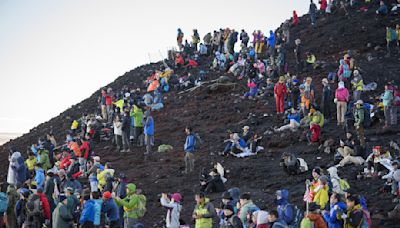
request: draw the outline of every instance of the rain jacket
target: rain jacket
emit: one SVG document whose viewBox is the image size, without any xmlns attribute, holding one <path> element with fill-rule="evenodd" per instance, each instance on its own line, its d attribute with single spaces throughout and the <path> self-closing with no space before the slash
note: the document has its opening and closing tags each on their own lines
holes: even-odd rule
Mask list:
<svg viewBox="0 0 400 228">
<path fill-rule="evenodd" d="M 362 225 L 363 219 L 363 214 L 360 203 L 359 205 L 358 203 L 357 205 L 350 209 L 349 207 L 347 214 L 347 218 L 345 220 L 344 228 L 354 228 L 359 227 Z"/>
<path fill-rule="evenodd" d="M 147 135 L 153 136 L 154 134 L 154 121 L 152 117 L 150 116 L 149 112 L 144 113 L 146 114 L 147 113 L 146 119 L 144 127 L 144 134 Z"/>
<path fill-rule="evenodd" d="M 311 117 L 311 123 L 317 124 L 322 128 L 324 125 L 324 117 L 322 113 L 318 111 L 316 111 Z"/>
<path fill-rule="evenodd" d="M 114 176 L 115 170 L 113 169 L 106 169 L 97 174 L 98 184 L 99 189 L 103 190 L 103 187 L 106 185 L 107 181 L 107 176 L 111 175 L 109 176 L 113 177 Z"/>
<path fill-rule="evenodd" d="M 331 204 L 330 211 L 325 213 L 323 216 L 326 223 L 328 223 L 328 227 L 331 228 L 342 228 L 343 226 L 343 220 L 341 217 L 342 214 L 346 213 L 347 207 L 345 203 L 343 202 L 337 202 L 336 204 L 332 205 Z M 335 209 L 335 206 L 338 206 L 338 209 Z"/>
<path fill-rule="evenodd" d="M 212 228 L 212 223 L 215 212 L 214 206 L 210 203 L 208 198 L 205 198 L 205 203 L 203 204 L 197 204 L 193 212 L 193 215 L 202 215 L 202 218 L 198 219 L 196 219 L 195 223 L 195 227 L 198 228 Z"/>
<path fill-rule="evenodd" d="M 324 209 L 327 204 L 329 201 L 329 186 L 327 185 L 323 186 L 321 186 L 320 185 L 319 190 L 317 190 L 313 201 L 314 202 L 322 208 L 320 209 Z"/>
<path fill-rule="evenodd" d="M 247 219 L 247 214 L 249 210 L 253 208 L 257 208 L 257 207 L 250 199 L 249 202 L 244 205 L 240 208 L 239 215 L 240 213 L 239 217 L 244 225 L 245 223 L 246 225 Z"/>
<path fill-rule="evenodd" d="M 44 187 L 45 179 L 44 170 L 40 168 L 36 170 L 35 180 L 36 184 L 36 185 L 38 188 L 42 188 Z"/>
<path fill-rule="evenodd" d="M 357 108 L 355 109 L 354 118 L 355 123 L 353 124 L 356 126 L 363 126 L 365 115 L 364 108 L 363 106 L 359 108 Z"/>
<path fill-rule="evenodd" d="M 48 151 L 46 150 L 41 150 L 39 151 L 39 155 L 40 157 L 39 162 L 38 162 L 41 167 L 42 168 L 46 171 L 51 168 L 50 160 L 49 158 Z"/>
<path fill-rule="evenodd" d="M 58 228 L 70 228 L 71 226 L 71 222 L 73 221 L 73 217 L 69 210 L 68 210 L 67 206 L 60 202 L 57 206 L 53 212 L 52 216 L 53 220 L 53 227 Z"/>
<path fill-rule="evenodd" d="M 283 96 L 287 93 L 287 89 L 285 84 L 283 83 L 277 83 L 274 88 L 274 94 L 276 94 L 278 96 Z"/>
<path fill-rule="evenodd" d="M 133 116 L 134 120 L 134 126 L 137 127 L 143 127 L 143 112 L 140 108 L 135 105 L 134 104 L 133 112 L 131 112 L 131 116 Z"/>
<path fill-rule="evenodd" d="M 185 144 L 184 145 L 184 151 L 188 153 L 190 153 L 194 152 L 195 148 L 195 135 L 193 133 L 189 133 L 191 134 L 187 135 Z"/>
<path fill-rule="evenodd" d="M 29 157 L 25 162 L 25 163 L 29 171 L 34 171 L 35 166 L 37 162 L 37 158 L 35 156 L 33 159 L 29 159 Z"/>
<path fill-rule="evenodd" d="M 84 222 L 89 222 L 94 223 L 95 217 L 95 201 L 90 199 L 91 200 L 86 201 L 84 205 L 83 204 L 83 208 L 79 222 L 81 224 L 86 223 Z"/>
<path fill-rule="evenodd" d="M 169 228 L 178 228 L 180 227 L 180 223 L 179 218 L 180 220 L 180 214 L 182 209 L 182 205 L 181 205 L 177 202 L 172 203 L 167 199 L 162 198 L 161 197 L 160 202 L 162 206 L 168 208 L 168 211 L 166 219 L 166 227 Z"/>
<path fill-rule="evenodd" d="M 106 214 L 107 218 L 108 221 L 112 222 L 117 221 L 120 219 L 119 216 L 119 210 L 117 204 L 116 204 L 114 199 L 110 199 L 106 201 L 105 201 L 102 208 L 102 212 L 103 212 Z"/>
<path fill-rule="evenodd" d="M 289 224 L 292 222 L 293 218 L 293 206 L 289 204 L 289 194 L 288 190 L 284 189 L 285 190 L 281 190 L 281 199 L 276 201 L 278 205 L 277 209 L 279 216 L 279 218 L 283 220 L 288 224 Z"/>
<path fill-rule="evenodd" d="M 116 200 L 117 205 L 119 206 L 123 206 L 124 210 L 124 218 L 140 219 L 137 211 L 138 210 L 139 202 L 139 195 L 136 194 L 136 185 L 134 184 L 128 184 L 127 187 L 129 189 L 129 193 L 127 193 L 127 197 L 126 197 L 123 199 Z"/>
<path fill-rule="evenodd" d="M 312 227 L 315 228 L 327 228 L 327 226 L 323 218 L 320 214 L 315 214 L 311 213 L 306 216 L 306 217 L 310 219 L 314 226 Z"/>
</svg>

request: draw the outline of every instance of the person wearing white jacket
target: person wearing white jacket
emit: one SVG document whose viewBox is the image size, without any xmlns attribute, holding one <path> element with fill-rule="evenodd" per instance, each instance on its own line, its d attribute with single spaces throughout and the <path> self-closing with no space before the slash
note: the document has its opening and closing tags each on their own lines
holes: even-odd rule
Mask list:
<svg viewBox="0 0 400 228">
<path fill-rule="evenodd" d="M 179 228 L 180 226 L 180 214 L 182 209 L 182 205 L 180 205 L 182 198 L 181 194 L 177 193 L 172 194 L 171 199 L 170 199 L 166 193 L 162 193 L 162 195 L 160 199 L 160 202 L 162 206 L 167 208 L 168 210 L 166 218 L 166 227 L 169 228 Z"/>
</svg>

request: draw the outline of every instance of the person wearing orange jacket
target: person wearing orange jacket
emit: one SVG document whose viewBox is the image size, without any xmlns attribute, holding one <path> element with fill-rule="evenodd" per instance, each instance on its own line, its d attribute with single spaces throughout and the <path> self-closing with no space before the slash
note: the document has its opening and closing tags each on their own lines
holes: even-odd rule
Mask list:
<svg viewBox="0 0 400 228">
<path fill-rule="evenodd" d="M 275 85 L 274 90 L 274 95 L 276 102 L 276 106 L 277 114 L 283 114 L 284 112 L 284 99 L 287 92 L 287 89 L 285 83 L 285 79 L 282 75 L 279 79 L 278 83 Z"/>
</svg>

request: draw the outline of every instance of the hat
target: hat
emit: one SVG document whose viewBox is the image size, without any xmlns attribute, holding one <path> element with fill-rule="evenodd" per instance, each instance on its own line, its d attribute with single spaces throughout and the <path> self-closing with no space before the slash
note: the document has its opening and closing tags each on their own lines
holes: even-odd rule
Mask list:
<svg viewBox="0 0 400 228">
<path fill-rule="evenodd" d="M 362 100 L 358 100 L 355 104 L 357 105 L 358 104 L 363 105 L 363 101 Z"/>
<path fill-rule="evenodd" d="M 300 90 L 304 90 L 305 89 L 305 85 L 303 84 L 302 83 L 299 87 Z"/>
<path fill-rule="evenodd" d="M 249 126 L 245 126 L 244 125 L 243 130 L 249 130 L 251 128 Z"/>
<path fill-rule="evenodd" d="M 174 199 L 174 201 L 179 203 L 180 201 L 181 203 L 182 197 L 180 193 L 174 193 L 173 195 L 172 193 L 171 199 Z"/>
<path fill-rule="evenodd" d="M 359 71 L 358 70 L 354 70 L 354 73 L 353 71 L 354 76 L 358 76 L 359 75 Z"/>
<path fill-rule="evenodd" d="M 103 193 L 103 198 L 106 199 L 110 199 L 111 197 L 111 193 L 108 191 L 107 191 Z"/>
<path fill-rule="evenodd" d="M 70 187 L 67 187 L 65 190 L 71 193 L 74 193 L 74 188 Z"/>
<path fill-rule="evenodd" d="M 309 204 L 309 210 L 311 211 L 315 211 L 321 208 L 320 207 L 320 206 L 314 202 L 313 202 Z"/>
<path fill-rule="evenodd" d="M 222 208 L 225 210 L 229 210 L 233 212 L 234 212 L 234 209 L 232 205 L 226 205 Z"/>
<path fill-rule="evenodd" d="M 329 82 L 327 78 L 323 78 L 322 81 L 322 83 L 328 84 Z"/>
<path fill-rule="evenodd" d="M 222 195 L 222 199 L 231 200 L 233 199 L 231 195 L 228 191 L 225 191 Z"/>
<path fill-rule="evenodd" d="M 60 194 L 59 197 L 59 201 L 61 202 L 65 200 L 66 199 L 67 199 L 66 195 L 64 194 Z"/>
<path fill-rule="evenodd" d="M 99 162 L 100 161 L 100 157 L 99 156 L 95 156 L 94 158 L 93 156 L 93 161 Z"/>
<path fill-rule="evenodd" d="M 286 82 L 285 81 L 285 77 L 284 76 L 280 76 L 279 78 L 279 82 L 282 83 Z"/>
<path fill-rule="evenodd" d="M 298 80 L 297 79 L 293 79 L 292 82 L 293 84 L 297 84 L 298 82 Z"/>
<path fill-rule="evenodd" d="M 338 84 L 339 89 L 340 88 L 344 88 L 345 86 L 343 81 L 340 81 Z"/>
</svg>

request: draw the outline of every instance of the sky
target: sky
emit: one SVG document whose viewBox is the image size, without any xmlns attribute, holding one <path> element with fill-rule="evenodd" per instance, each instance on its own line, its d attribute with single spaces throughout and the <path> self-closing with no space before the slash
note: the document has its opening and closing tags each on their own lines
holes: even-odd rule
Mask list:
<svg viewBox="0 0 400 228">
<path fill-rule="evenodd" d="M 0 133 L 25 133 L 37 125 L 58 115 L 68 108 L 88 97 L 98 89 L 113 81 L 120 75 L 150 61 L 157 61 L 161 59 L 160 51 L 164 57 L 166 50 L 176 45 L 176 31 L 178 27 L 182 29 L 186 37 L 190 36 L 193 28 L 197 28 L 201 37 L 216 29 L 228 27 L 238 30 L 243 29 L 251 33 L 254 29 L 260 29 L 265 33 L 276 28 L 285 20 L 290 18 L 294 9 L 301 15 L 307 12 L 309 0 L 203 0 L 194 4 L 185 0 L 141 0 L 39 0 L 32 1 L 24 0 L 0 0 L 0 95 L 1 99 L 0 118 Z"/>
</svg>

